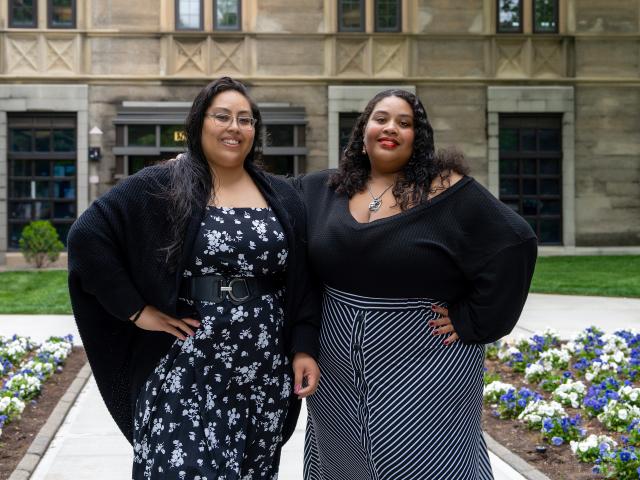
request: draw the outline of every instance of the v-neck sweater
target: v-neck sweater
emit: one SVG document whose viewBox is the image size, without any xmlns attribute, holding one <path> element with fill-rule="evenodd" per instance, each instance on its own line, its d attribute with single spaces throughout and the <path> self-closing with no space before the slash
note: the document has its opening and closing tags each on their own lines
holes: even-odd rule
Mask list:
<svg viewBox="0 0 640 480">
<path fill-rule="evenodd" d="M 328 187 L 328 180 L 334 169 L 307 175 L 297 179 L 296 183 L 303 196 L 307 210 L 308 251 L 312 268 L 320 281 L 333 288 L 358 295 L 380 298 L 424 298 L 447 302 L 452 322 L 462 340 L 469 343 L 489 343 L 509 333 L 515 325 L 525 303 L 534 269 L 537 252 L 537 238 L 525 220 L 497 199 L 473 178 L 466 176 L 431 200 L 391 216 L 360 224 L 349 212 L 349 197 Z"/>
</svg>

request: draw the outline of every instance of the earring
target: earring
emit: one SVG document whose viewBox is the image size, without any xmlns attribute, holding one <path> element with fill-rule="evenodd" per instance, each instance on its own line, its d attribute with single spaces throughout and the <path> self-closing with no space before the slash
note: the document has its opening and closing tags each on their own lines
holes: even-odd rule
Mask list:
<svg viewBox="0 0 640 480">
<path fill-rule="evenodd" d="M 365 145 L 363 143 L 362 152 L 365 156 L 367 154 Z"/>
</svg>

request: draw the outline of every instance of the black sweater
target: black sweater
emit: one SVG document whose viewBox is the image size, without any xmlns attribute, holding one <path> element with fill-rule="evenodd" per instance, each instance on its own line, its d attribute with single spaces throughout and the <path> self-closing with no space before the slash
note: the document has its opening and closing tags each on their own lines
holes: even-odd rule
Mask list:
<svg viewBox="0 0 640 480">
<path fill-rule="evenodd" d="M 310 262 L 318 278 L 330 287 L 364 296 L 390 298 L 428 298 L 449 303 L 449 310 L 453 325 L 463 341 L 469 343 L 489 343 L 509 333 L 517 321 L 525 303 L 534 269 L 537 252 L 536 236 L 525 220 L 503 204 L 471 177 L 466 177 L 430 201 L 393 216 L 363 224 L 356 221 L 349 212 L 347 194 L 338 194 L 326 185 L 331 171 L 324 171 L 297 178 L 297 186 L 302 192 L 307 209 L 307 228 Z"/>
<path fill-rule="evenodd" d="M 72 226 L 68 239 L 69 267 L 69 287 L 74 314 L 84 346 L 101 394 L 111 414 L 128 440 L 132 441 L 133 408 L 140 388 L 158 362 L 168 351 L 176 337 L 167 333 L 146 331 L 135 326 L 128 318 L 146 304 L 152 305 L 167 314 L 176 317 L 189 316 L 192 312 L 180 311 L 177 299 L 185 263 L 190 258 L 192 247 L 205 211 L 205 205 L 194 211 L 186 232 L 181 265 L 174 273 L 166 265 L 158 249 L 167 245 L 169 228 L 167 213 L 169 207 L 164 193 L 170 181 L 166 166 L 148 167 L 123 181 L 93 203 Z M 304 206 L 296 192 L 286 181 L 256 170 L 250 164 L 247 169 L 284 228 L 289 249 L 285 283 L 286 287 L 284 336 L 288 353 L 305 352 L 317 358 L 319 345 L 319 304 L 308 285 L 307 278 Z M 283 434 L 286 442 L 295 427 L 301 403 L 292 399 Z"/>
</svg>

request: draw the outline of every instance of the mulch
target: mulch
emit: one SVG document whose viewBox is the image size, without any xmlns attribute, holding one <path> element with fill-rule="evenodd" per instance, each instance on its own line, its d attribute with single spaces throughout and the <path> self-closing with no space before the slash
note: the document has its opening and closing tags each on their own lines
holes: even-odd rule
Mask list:
<svg viewBox="0 0 640 480">
<path fill-rule="evenodd" d="M 539 470 L 554 480 L 594 480 L 604 478 L 591 472 L 592 465 L 578 462 L 567 445 L 557 447 L 543 442 L 540 434 L 530 430 L 523 424 L 515 420 L 501 420 L 492 415 L 490 406 L 484 406 L 483 428 L 498 442 Z M 42 426 L 87 360 L 84 349 L 80 347 L 74 347 L 62 372 L 54 374 L 44 385 L 40 397 L 35 401 L 28 404 L 19 420 L 6 425 L 0 438 L 0 480 L 8 479 Z M 487 360 L 488 369 L 499 373 L 502 381 L 518 387 L 523 386 L 534 389 L 536 387 L 525 383 L 522 374 L 513 373 L 510 368 L 498 362 Z M 589 433 L 610 434 L 597 421 L 584 418 L 584 425 Z M 536 445 L 545 445 L 546 453 L 537 453 Z M 566 410 L 572 415 L 578 412 L 570 409 Z"/>
<path fill-rule="evenodd" d="M 603 479 L 602 475 L 592 474 L 592 464 L 579 462 L 570 449 L 569 445 L 554 446 L 543 441 L 539 432 L 529 430 L 526 425 L 516 420 L 503 420 L 494 416 L 490 406 L 485 405 L 483 412 L 483 429 L 499 443 L 520 457 L 528 463 L 554 480 L 588 480 Z M 550 399 L 550 394 L 543 392 L 538 386 L 525 383 L 523 374 L 515 373 L 507 366 L 497 361 L 486 360 L 485 364 L 490 372 L 497 372 L 500 376 L 500 381 L 514 385 L 516 388 L 525 387 L 543 394 L 546 399 Z M 587 429 L 587 434 L 605 434 L 615 438 L 617 435 L 605 429 L 599 421 L 582 416 L 582 426 Z M 568 414 L 572 416 L 580 412 L 575 409 L 564 407 Z M 536 448 L 539 444 L 546 447 L 546 453 L 537 453 Z"/>
<path fill-rule="evenodd" d="M 34 401 L 28 403 L 23 412 L 20 420 L 14 421 L 4 427 L 0 440 L 0 480 L 7 480 L 22 458 L 35 437 L 59 401 L 87 361 L 83 347 L 74 347 L 66 361 L 62 372 L 56 373 L 44 383 L 40 396 Z"/>
</svg>

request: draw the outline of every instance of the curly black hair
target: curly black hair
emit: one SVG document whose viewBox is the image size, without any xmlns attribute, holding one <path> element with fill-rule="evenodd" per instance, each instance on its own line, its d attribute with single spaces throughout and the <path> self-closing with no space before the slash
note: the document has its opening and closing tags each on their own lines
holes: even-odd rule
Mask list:
<svg viewBox="0 0 640 480">
<path fill-rule="evenodd" d="M 256 103 L 250 97 L 247 88 L 240 82 L 229 77 L 222 77 L 205 86 L 197 95 L 186 118 L 185 124 L 187 152 L 166 164 L 169 169 L 171 187 L 167 193 L 169 205 L 168 215 L 171 227 L 169 244 L 163 249 L 166 263 L 174 269 L 177 265 L 182 251 L 185 231 L 192 213 L 208 203 L 213 193 L 213 175 L 202 148 L 202 131 L 206 112 L 216 96 L 225 91 L 236 91 L 243 95 L 250 104 L 252 115 L 256 120 L 254 141 L 245 160 L 245 165 L 251 164 L 256 168 L 261 168 L 262 150 L 262 124 L 261 115 Z"/>
<path fill-rule="evenodd" d="M 337 193 L 346 193 L 350 199 L 355 194 L 365 190 L 371 168 L 368 155 L 363 153 L 364 131 L 370 116 L 377 104 L 386 97 L 394 96 L 404 99 L 411 107 L 413 112 L 414 138 L 412 153 L 393 186 L 392 191 L 398 205 L 403 210 L 427 201 L 432 182 L 438 175 L 445 186 L 452 171 L 462 174 L 467 174 L 469 169 L 461 152 L 452 148 L 435 151 L 433 130 L 422 102 L 416 95 L 402 89 L 388 89 L 379 93 L 372 98 L 356 121 L 343 155 L 338 171 L 330 177 L 329 186 L 336 189 Z"/>
</svg>

